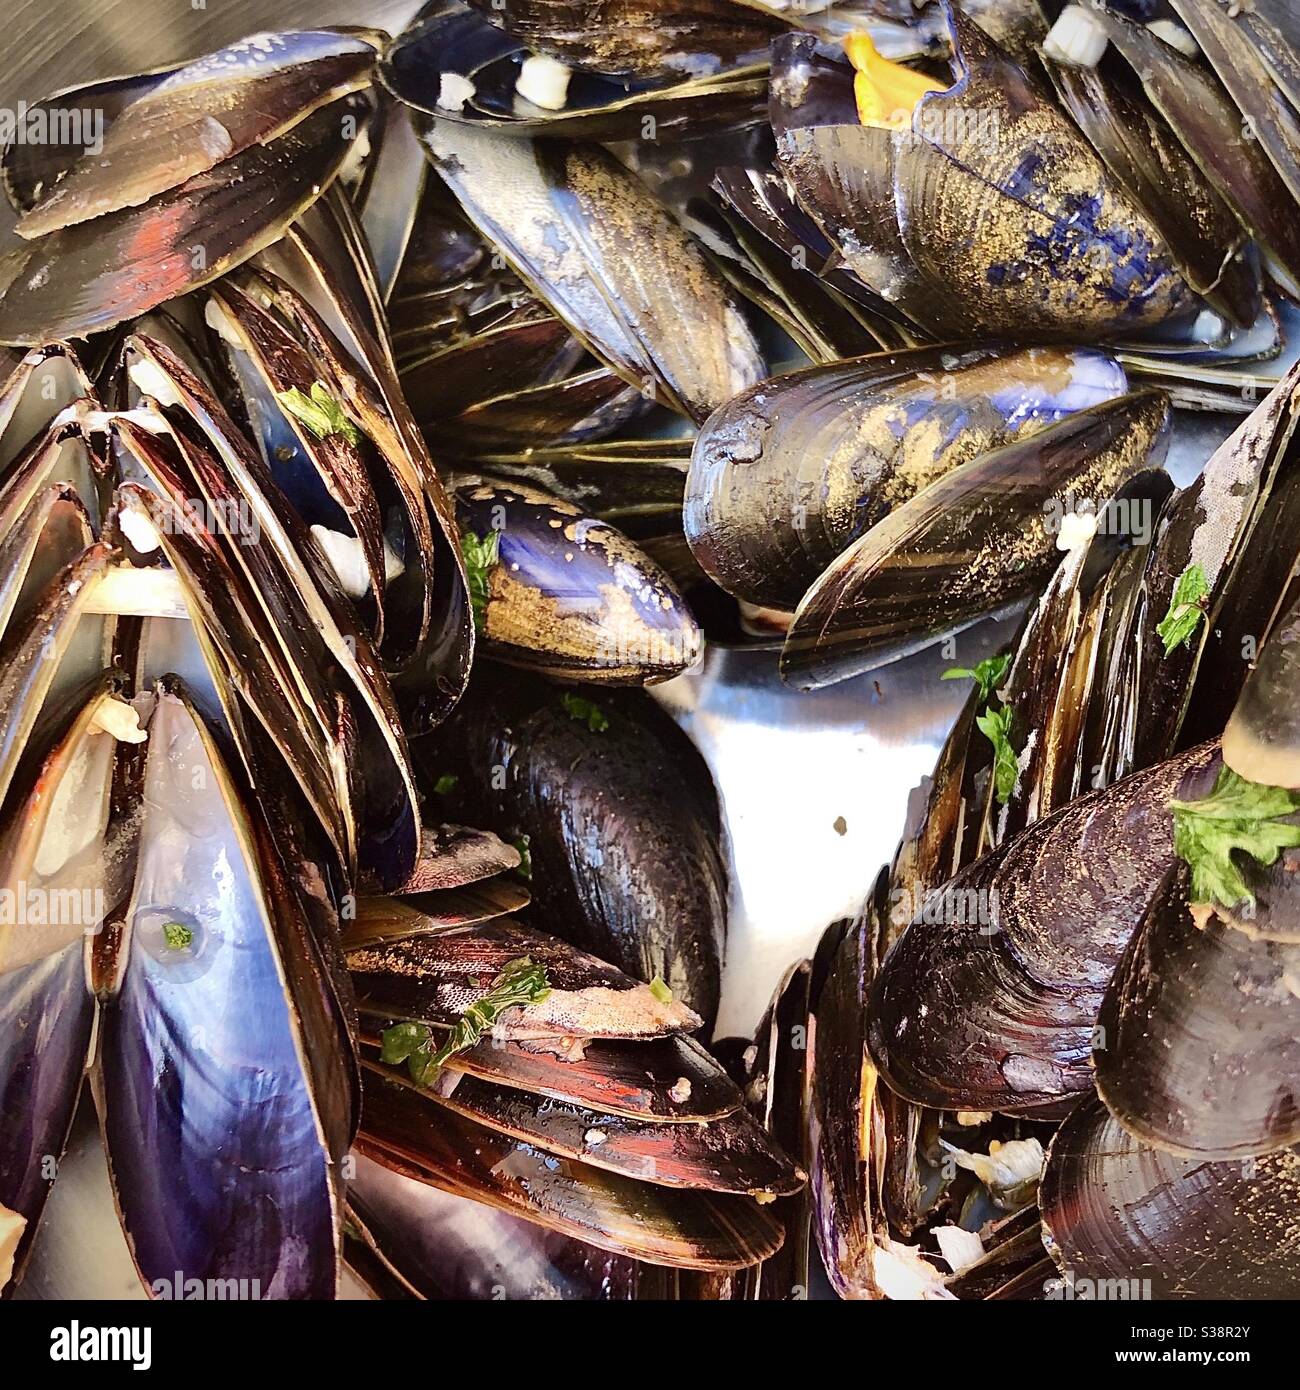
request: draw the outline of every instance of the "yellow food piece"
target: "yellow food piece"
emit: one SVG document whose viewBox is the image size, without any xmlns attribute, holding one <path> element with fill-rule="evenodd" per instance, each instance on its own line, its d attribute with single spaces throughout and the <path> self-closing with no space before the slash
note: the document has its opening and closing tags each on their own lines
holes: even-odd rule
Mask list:
<svg viewBox="0 0 1300 1390">
<path fill-rule="evenodd" d="M 944 91 L 945 87 L 922 74 L 882 57 L 867 32 L 854 32 L 843 39 L 845 52 L 855 70 L 854 91 L 859 120 L 864 126 L 905 131 L 910 128 L 914 110 L 924 96 L 930 93 Z"/>
</svg>

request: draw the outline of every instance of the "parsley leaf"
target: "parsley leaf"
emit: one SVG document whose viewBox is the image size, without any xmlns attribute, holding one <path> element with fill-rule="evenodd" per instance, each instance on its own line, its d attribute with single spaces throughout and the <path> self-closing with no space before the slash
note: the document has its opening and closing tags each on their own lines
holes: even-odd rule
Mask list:
<svg viewBox="0 0 1300 1390">
<path fill-rule="evenodd" d="M 344 410 L 342 405 L 330 392 L 323 382 L 318 381 L 312 384 L 310 396 L 295 387 L 275 394 L 277 399 L 286 412 L 298 420 L 316 438 L 323 440 L 338 434 L 356 447 L 363 436 Z"/>
<path fill-rule="evenodd" d="M 1012 710 L 1008 707 L 990 705 L 975 721 L 978 728 L 989 739 L 994 751 L 993 775 L 995 796 L 1001 804 L 1006 805 L 1014 791 L 1019 772 L 1018 760 L 1010 741 L 1012 722 Z"/>
<path fill-rule="evenodd" d="M 163 924 L 162 929 L 163 938 L 167 948 L 171 950 L 182 950 L 192 945 L 194 938 L 193 930 L 182 923 L 173 921 Z"/>
<path fill-rule="evenodd" d="M 941 679 L 948 680 L 967 678 L 975 680 L 978 686 L 980 703 L 987 703 L 994 690 L 998 687 L 1011 663 L 1011 653 L 1006 653 L 984 659 L 973 668 L 952 667 L 943 673 Z"/>
<path fill-rule="evenodd" d="M 381 1058 L 388 1065 L 407 1063 L 409 1074 L 417 1085 L 431 1085 L 441 1068 L 451 1057 L 475 1045 L 504 1012 L 510 1008 L 540 1003 L 550 994 L 551 988 L 544 969 L 527 957 L 522 957 L 508 963 L 496 977 L 485 994 L 466 1008 L 447 1039 L 435 1050 L 433 1031 L 428 1025 L 410 1022 L 397 1024 L 383 1031 Z"/>
<path fill-rule="evenodd" d="M 593 701 L 566 691 L 560 699 L 564 709 L 571 718 L 579 722 L 585 722 L 591 732 L 604 733 L 609 727 L 609 720 L 600 708 Z"/>
<path fill-rule="evenodd" d="M 1176 582 L 1167 613 L 1156 629 L 1164 644 L 1164 656 L 1169 656 L 1178 647 L 1188 642 L 1205 614 L 1205 602 L 1209 595 L 1209 585 L 1201 565 L 1192 564 L 1182 574 Z"/>
<path fill-rule="evenodd" d="M 469 594 L 475 628 L 479 633 L 483 631 L 490 594 L 490 572 L 499 561 L 500 531 L 492 530 L 481 540 L 471 531 L 465 531 L 461 538 L 461 549 L 466 568 Z"/>
<path fill-rule="evenodd" d="M 1255 901 L 1233 857 L 1234 850 L 1247 853 L 1264 867 L 1275 863 L 1282 849 L 1300 845 L 1300 826 L 1278 819 L 1300 809 L 1300 794 L 1282 788 L 1249 782 L 1223 765 L 1211 794 L 1203 799 L 1189 802 L 1174 800 L 1169 803 L 1174 817 L 1174 852 L 1192 868 L 1192 901 L 1231 908 L 1244 901 L 1252 905 Z"/>
</svg>

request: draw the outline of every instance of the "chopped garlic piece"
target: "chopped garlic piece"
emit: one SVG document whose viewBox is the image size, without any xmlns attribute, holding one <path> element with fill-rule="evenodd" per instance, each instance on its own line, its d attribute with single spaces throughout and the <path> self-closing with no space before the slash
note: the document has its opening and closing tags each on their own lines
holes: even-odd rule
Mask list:
<svg viewBox="0 0 1300 1390">
<path fill-rule="evenodd" d="M 1097 66 L 1106 51 L 1108 39 L 1105 29 L 1095 21 L 1083 5 L 1072 4 L 1065 8 L 1044 41 L 1043 52 L 1050 59 L 1068 65 L 1091 68 Z"/>
<path fill-rule="evenodd" d="M 1067 511 L 1062 518 L 1056 539 L 1056 549 L 1063 551 L 1070 551 L 1087 544 L 1097 532 L 1098 518 L 1095 512 Z"/>
<path fill-rule="evenodd" d="M 954 1224 L 935 1228 L 934 1234 L 943 1257 L 955 1275 L 984 1257 L 985 1252 L 981 1238 L 977 1233 L 967 1231 Z"/>
<path fill-rule="evenodd" d="M 952 1156 L 957 1165 L 974 1173 L 989 1189 L 991 1195 L 1001 1202 L 1027 1202 L 1042 1173 L 1045 1157 L 1041 1143 L 1036 1137 L 1002 1142 L 992 1141 L 987 1155 L 969 1153 L 941 1140 L 941 1144 Z"/>
<path fill-rule="evenodd" d="M 571 74 L 570 69 L 556 59 L 544 54 L 533 54 L 528 57 L 521 66 L 516 82 L 516 91 L 521 97 L 546 110 L 559 111 L 565 108 Z"/>
<path fill-rule="evenodd" d="M 150 397 L 163 407 L 181 405 L 181 398 L 177 389 L 170 380 L 156 364 L 146 359 L 141 358 L 132 362 L 128 370 L 128 375 L 131 382 L 143 396 Z"/>
<path fill-rule="evenodd" d="M 440 84 L 436 104 L 440 109 L 451 112 L 461 112 L 466 104 L 475 94 L 475 87 L 472 81 L 457 73 L 443 72 L 440 76 Z"/>
<path fill-rule="evenodd" d="M 13 1275 L 14 1257 L 27 1225 L 27 1219 L 18 1213 L 0 1205 L 0 1291 L 6 1287 Z"/>
<path fill-rule="evenodd" d="M 147 731 L 141 727 L 139 713 L 133 705 L 115 696 L 106 696 L 95 709 L 93 723 L 96 729 L 110 734 L 119 742 L 138 744 L 147 741 Z"/>
<path fill-rule="evenodd" d="M 209 298 L 205 304 L 204 317 L 209 327 L 213 329 L 224 342 L 237 349 L 244 350 L 244 342 L 234 324 L 219 302 L 213 298 Z"/>
<path fill-rule="evenodd" d="M 317 524 L 310 528 L 345 594 L 352 599 L 361 599 L 369 592 L 371 585 L 363 548 L 360 539 Z M 404 572 L 404 564 L 385 540 L 384 547 L 385 581 L 390 582 Z"/>
<path fill-rule="evenodd" d="M 943 1278 L 937 1269 L 922 1257 L 917 1248 L 881 1236 L 873 1255 L 873 1274 L 876 1284 L 887 1298 L 897 1301 L 953 1301 L 956 1297 L 944 1287 Z"/>
<path fill-rule="evenodd" d="M 1146 27 L 1157 37 L 1189 58 L 1198 58 L 1200 54 L 1200 47 L 1190 31 L 1172 19 L 1162 18 L 1151 22 Z"/>
<path fill-rule="evenodd" d="M 142 511 L 129 507 L 122 510 L 119 516 L 119 522 L 123 533 L 134 549 L 142 555 L 152 554 L 159 549 L 161 542 L 158 532 L 151 519 Z"/>
</svg>

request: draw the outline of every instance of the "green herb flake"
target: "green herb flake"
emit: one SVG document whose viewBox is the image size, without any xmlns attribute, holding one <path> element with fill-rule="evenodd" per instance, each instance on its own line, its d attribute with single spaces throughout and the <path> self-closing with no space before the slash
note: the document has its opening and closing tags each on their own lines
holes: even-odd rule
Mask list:
<svg viewBox="0 0 1300 1390">
<path fill-rule="evenodd" d="M 1212 792 L 1204 799 L 1188 802 L 1176 800 L 1169 802 L 1174 818 L 1174 845 L 1176 854 L 1192 868 L 1192 901 L 1232 908 L 1243 902 L 1253 906 L 1254 898 L 1232 856 L 1235 851 L 1243 851 L 1263 866 L 1272 866 L 1283 849 L 1300 845 L 1300 826 L 1278 819 L 1300 809 L 1300 794 L 1282 788 L 1246 781 L 1225 765 L 1221 768 Z"/>
<path fill-rule="evenodd" d="M 1019 773 L 1018 759 L 1010 741 L 1012 724 L 1012 709 L 1005 707 L 990 705 L 975 721 L 978 728 L 989 739 L 994 751 L 993 775 L 995 796 L 1001 804 L 1006 805 L 1013 794 Z"/>
<path fill-rule="evenodd" d="M 979 693 L 978 703 L 987 703 L 992 695 L 1003 679 L 1011 663 L 1011 653 L 1006 653 L 984 659 L 973 668 L 952 667 L 943 673 L 941 679 L 948 680 L 969 678 L 976 681 Z"/>
<path fill-rule="evenodd" d="M 443 1065 L 453 1056 L 474 1046 L 507 1009 L 540 1003 L 550 994 L 551 988 L 544 969 L 527 957 L 521 957 L 507 964 L 482 997 L 468 1006 L 444 1043 L 435 1050 L 432 1030 L 426 1025 L 408 1022 L 396 1024 L 382 1033 L 381 1059 L 388 1065 L 407 1063 L 409 1074 L 416 1085 L 427 1086 L 433 1083 Z"/>
<path fill-rule="evenodd" d="M 342 405 L 330 392 L 322 381 L 314 382 L 309 396 L 296 387 L 276 393 L 277 399 L 286 412 L 297 420 L 317 439 L 325 440 L 333 436 L 341 436 L 354 446 L 359 445 L 363 436 L 345 412 Z"/>
<path fill-rule="evenodd" d="M 609 727 L 609 720 L 600 708 L 593 702 L 581 696 L 566 692 L 561 696 L 561 703 L 566 713 L 577 722 L 585 722 L 590 731 L 603 734 Z"/>
<path fill-rule="evenodd" d="M 1190 640 L 1198 625 L 1205 615 L 1205 606 L 1210 590 L 1204 571 L 1199 564 L 1192 564 L 1184 571 L 1176 582 L 1168 611 L 1156 629 L 1164 644 L 1164 656 L 1169 656 L 1176 649 Z"/>
<path fill-rule="evenodd" d="M 194 938 L 194 933 L 192 929 L 180 922 L 173 921 L 163 924 L 162 933 L 165 945 L 168 949 L 177 951 L 185 949 L 192 945 Z"/>
<path fill-rule="evenodd" d="M 530 849 L 530 836 L 526 834 L 520 836 L 511 843 L 520 855 L 520 862 L 515 871 L 519 876 L 527 880 L 531 880 L 533 870 Z"/>
<path fill-rule="evenodd" d="M 657 974 L 650 983 L 649 988 L 654 998 L 664 1005 L 672 1003 L 673 999 L 673 992 L 662 978 Z"/>
<path fill-rule="evenodd" d="M 439 796 L 447 796 L 454 790 L 458 783 L 457 774 L 445 773 L 438 777 L 433 786 L 434 793 Z"/>
<path fill-rule="evenodd" d="M 483 631 L 490 594 L 490 572 L 499 561 L 500 533 L 494 530 L 481 539 L 471 531 L 462 532 L 461 549 L 467 573 L 468 588 L 475 628 L 479 632 Z"/>
</svg>

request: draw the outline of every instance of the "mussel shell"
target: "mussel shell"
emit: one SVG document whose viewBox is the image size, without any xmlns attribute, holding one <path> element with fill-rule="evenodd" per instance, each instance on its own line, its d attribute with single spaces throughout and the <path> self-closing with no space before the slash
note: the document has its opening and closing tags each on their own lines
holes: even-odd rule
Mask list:
<svg viewBox="0 0 1300 1390">
<path fill-rule="evenodd" d="M 422 826 L 418 859 L 410 877 L 393 890 L 401 895 L 459 888 L 517 869 L 522 860 L 518 847 L 509 845 L 490 832 L 457 825 Z"/>
<path fill-rule="evenodd" d="M 458 520 L 463 532 L 483 542 L 496 535 L 499 559 L 487 573 L 488 590 L 481 628 L 484 655 L 561 680 L 580 680 L 607 684 L 648 684 L 672 678 L 699 660 L 702 637 L 685 599 L 670 578 L 617 529 L 584 513 L 581 509 L 528 485 L 480 476 L 459 476 L 454 483 Z"/>
<path fill-rule="evenodd" d="M 1122 367 L 1106 354 L 1085 350 L 1032 349 L 1025 352 L 924 348 L 896 354 L 882 354 L 779 376 L 733 398 L 708 418 L 696 439 L 683 524 L 697 561 L 720 586 L 747 602 L 791 610 L 832 560 L 896 507 L 947 472 L 1012 441 L 1025 440 L 1070 413 L 1120 396 L 1128 389 Z"/>
<path fill-rule="evenodd" d="M 1038 1197 L 1049 1247 L 1066 1280 L 1065 1297 L 1103 1297 L 1098 1287 L 1123 1288 L 1123 1281 L 1137 1281 L 1116 1296 L 1170 1299 L 1250 1299 L 1295 1298 L 1300 1290 L 1300 1245 L 1293 1218 L 1300 1175 L 1300 1156 L 1288 1149 L 1248 1162 L 1206 1163 L 1141 1146 L 1096 1099 L 1084 1102 L 1062 1125 L 1052 1142 Z"/>
<path fill-rule="evenodd" d="M 873 1061 L 892 1090 L 915 1103 L 941 1108 L 1051 1115 L 1093 1084 L 1091 1052 L 1098 1011 L 1116 965 L 1174 858 L 1169 798 L 1208 786 L 1217 751 L 1212 746 L 1193 751 L 1069 804 L 956 875 L 930 896 L 885 960 L 871 993 L 867 1035 Z"/>
<path fill-rule="evenodd" d="M 763 56 L 772 37 L 788 29 L 788 22 L 767 8 L 741 0 L 682 0 L 669 11 L 650 0 L 605 0 L 598 6 L 567 0 L 469 0 L 472 5 L 493 24 L 571 66 L 616 76 L 661 78 L 683 73 L 712 76 L 726 66 Z"/>
<path fill-rule="evenodd" d="M 479 230 L 500 249 L 515 270 L 587 346 L 630 384 L 698 422 L 725 399 L 762 378 L 766 370 L 755 339 L 726 284 L 688 235 L 638 178 L 601 147 L 502 140 L 462 125 L 435 120 L 426 137 L 436 165 Z"/>
<path fill-rule="evenodd" d="M 168 74 L 116 116 L 99 150 L 85 155 L 23 213 L 15 230 L 30 239 L 149 201 L 252 146 L 276 139 L 318 108 L 368 85 L 377 53 L 374 47 L 355 36 L 323 30 L 255 35 Z"/>
<path fill-rule="evenodd" d="M 706 765 L 689 739 L 648 696 L 638 691 L 602 690 L 590 700 L 607 726 L 598 732 L 568 711 L 574 694 L 513 674 L 487 679 L 485 672 L 455 716 L 425 749 L 425 773 L 434 780 L 449 770 L 459 777 L 451 800 L 459 813 L 508 837 L 529 836 L 533 897 L 527 920 L 617 964 L 629 974 L 648 981 L 658 974 L 674 993 L 709 1023 L 717 1012 L 727 895 L 718 798 Z"/>
<path fill-rule="evenodd" d="M 349 1242 L 346 1252 L 350 1266 L 362 1265 L 379 1285 L 379 1296 L 488 1300 L 497 1299 L 621 1301 L 638 1297 L 642 1267 L 628 1258 L 598 1250 L 511 1215 L 421 1182 L 361 1154 L 356 1155 L 356 1173 L 349 1187 L 349 1215 L 363 1248 Z"/>
<path fill-rule="evenodd" d="M 647 1122 L 698 1124 L 723 1118 L 740 1108 L 743 1097 L 719 1065 L 699 1043 L 686 1036 L 673 1035 L 664 1038 L 634 1041 L 591 1039 L 564 1040 L 568 1046 L 515 1041 L 492 1037 L 449 1059 L 446 1068 L 492 1083 L 495 1087 L 509 1087 L 595 1111 Z"/>
<path fill-rule="evenodd" d="M 1128 336 L 1194 310 L 1194 299 L 1174 267 L 1158 231 L 1109 174 L 1072 124 L 1048 102 L 1019 66 L 958 9 L 944 5 L 951 25 L 955 67 L 961 75 L 948 90 L 923 96 L 906 132 L 868 127 L 857 123 L 850 66 L 799 36 L 775 43 L 771 110 L 780 161 L 800 200 L 840 248 L 846 262 L 862 279 L 931 331 L 1074 338 Z"/>
<path fill-rule="evenodd" d="M 1181 863 L 1168 874 L 1134 934 L 1106 992 L 1093 1051 L 1098 1091 L 1120 1124 L 1142 1143 L 1187 1157 L 1218 1161 L 1262 1155 L 1300 1142 L 1300 959 L 1300 900 L 1295 883 L 1300 856 L 1286 850 L 1271 872 L 1248 870 L 1259 901 L 1258 919 L 1215 913 L 1190 901 L 1190 871 Z"/>
<path fill-rule="evenodd" d="M 1163 394 L 1138 392 L 1077 413 L 1029 439 L 1009 444 L 937 479 L 887 516 L 835 560 L 801 601 L 782 650 L 782 676 L 805 689 L 867 671 L 927 645 L 939 634 L 1010 606 L 1036 592 L 1054 568 L 1058 554 L 1050 514 L 1086 498 L 1098 509 L 1138 473 L 1161 465 L 1169 440 L 1169 407 Z"/>
<path fill-rule="evenodd" d="M 343 132 L 350 126 L 362 130 L 369 107 L 363 95 L 355 94 L 325 106 L 270 143 L 254 146 L 147 203 L 57 231 L 11 254 L 0 266 L 0 341 L 22 344 L 53 337 L 84 337 L 140 315 L 219 276 L 277 239 L 337 175 L 353 143 Z"/>
<path fill-rule="evenodd" d="M 571 74 L 565 106 L 557 111 L 537 107 L 515 90 L 519 71 L 530 50 L 524 39 L 494 27 L 498 17 L 493 11 L 480 16 L 453 0 L 436 0 L 390 45 L 379 70 L 384 85 L 401 101 L 419 111 L 447 120 L 462 121 L 507 134 L 612 140 L 637 138 L 652 127 L 658 139 L 751 122 L 761 117 L 766 97 L 766 73 L 756 52 L 748 65 L 709 77 L 685 72 L 667 75 L 662 83 L 622 78 L 600 71 L 579 69 Z M 472 91 L 463 95 L 459 84 L 443 84 L 447 75 L 471 83 Z"/>
<path fill-rule="evenodd" d="M 1045 60 L 1045 66 L 1063 103 L 1111 171 L 1159 228 L 1190 287 L 1242 328 L 1249 328 L 1258 318 L 1262 304 L 1258 270 L 1245 249 L 1248 238 L 1235 215 L 1178 142 L 1175 135 L 1118 64 L 1115 69 L 1068 66 Z"/>
<path fill-rule="evenodd" d="M 1296 602 L 1277 621 L 1246 680 L 1223 735 L 1223 755 L 1226 765 L 1249 782 L 1300 789 L 1300 711 L 1294 697 L 1300 686 L 1300 601 Z"/>
<path fill-rule="evenodd" d="M 764 1130 L 744 1109 L 704 1124 L 663 1123 L 647 1117 L 632 1118 L 596 1111 L 550 1097 L 542 1098 L 517 1088 L 500 1087 L 464 1073 L 451 1075 L 418 1092 L 456 1114 L 552 1154 L 658 1186 L 744 1194 L 768 1199 L 798 1191 L 805 1177 L 769 1140 Z M 371 1061 L 372 1072 L 390 1082 L 410 1086 L 402 1072 Z"/>
<path fill-rule="evenodd" d="M 484 924 L 409 936 L 387 935 L 376 943 L 349 950 L 348 958 L 362 1012 L 449 1026 L 458 1022 L 467 1007 L 485 995 L 493 979 L 510 963 L 526 955 L 546 971 L 551 993 L 540 1002 L 506 1013 L 494 1026 L 492 1036 L 519 1039 L 564 1037 L 655 1038 L 691 1031 L 700 1025 L 697 1015 L 675 999 L 665 1003 L 648 987 L 597 958 L 507 917 Z M 397 900 L 366 899 L 360 918 L 371 912 L 382 920 L 419 916 L 417 908 Z"/>
<path fill-rule="evenodd" d="M 411 1088 L 389 1083 L 370 1088 L 358 1151 L 411 1176 L 514 1214 L 600 1248 L 678 1268 L 736 1268 L 757 1262 L 780 1249 L 781 1229 L 751 1197 L 658 1187 L 551 1155 L 455 1115 Z"/>
<path fill-rule="evenodd" d="M 1148 30 L 1103 7 L 1097 11 L 1095 19 L 1140 78 L 1147 95 L 1211 183 L 1236 212 L 1248 230 L 1274 255 L 1294 281 L 1300 274 L 1300 225 L 1293 214 L 1295 203 L 1286 185 L 1243 116 L 1249 108 L 1238 108 L 1210 71 L 1166 44 Z"/>
<path fill-rule="evenodd" d="M 332 1170 L 346 1147 L 352 1124 L 337 1109 L 351 1093 L 339 1083 L 337 1037 L 302 924 L 278 875 L 265 833 L 228 773 L 212 736 L 177 693 L 162 692 L 150 721 L 151 756 L 146 764 L 145 812 L 122 984 L 105 1016 L 97 1090 L 117 1199 L 145 1286 L 177 1277 L 248 1279 L 262 1298 L 334 1296 L 338 1210 Z M 186 923 L 193 941 L 179 951 L 164 942 L 163 923 Z M 214 873 L 228 874 L 226 892 L 213 894 Z"/>
</svg>

